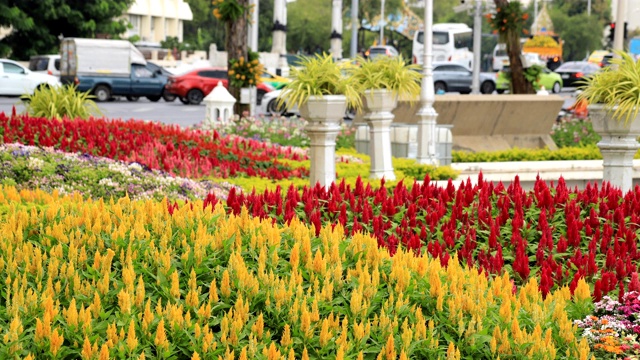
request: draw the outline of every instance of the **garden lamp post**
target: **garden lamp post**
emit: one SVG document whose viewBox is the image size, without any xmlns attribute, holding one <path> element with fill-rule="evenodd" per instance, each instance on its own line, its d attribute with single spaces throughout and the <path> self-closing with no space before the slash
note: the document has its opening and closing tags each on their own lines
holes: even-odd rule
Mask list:
<svg viewBox="0 0 640 360">
<path fill-rule="evenodd" d="M 343 26 L 342 19 L 342 0 L 332 0 L 332 22 L 331 20 L 332 31 L 330 37 L 331 50 L 332 58 L 336 61 L 342 59 L 342 30 Z"/>
<path fill-rule="evenodd" d="M 417 123 L 418 127 L 418 144 L 416 160 L 422 164 L 438 165 L 435 152 L 436 130 L 436 120 L 438 115 L 433 106 L 435 100 L 435 96 L 433 80 L 433 68 L 432 64 L 433 54 L 433 33 L 432 29 L 433 25 L 433 0 L 425 0 L 424 15 L 424 30 L 423 34 L 424 44 L 422 77 L 421 90 L 421 107 L 417 114 L 419 118 Z"/>
</svg>

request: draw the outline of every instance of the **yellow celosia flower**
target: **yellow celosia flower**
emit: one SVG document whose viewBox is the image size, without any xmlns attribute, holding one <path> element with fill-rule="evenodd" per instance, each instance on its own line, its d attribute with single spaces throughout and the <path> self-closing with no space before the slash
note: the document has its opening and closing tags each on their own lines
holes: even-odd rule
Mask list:
<svg viewBox="0 0 640 360">
<path fill-rule="evenodd" d="M 137 341 L 135 326 L 134 321 L 130 321 L 126 342 L 128 349 L 132 352 L 136 348 L 138 344 L 138 339 Z"/>
<path fill-rule="evenodd" d="M 105 344 L 103 344 L 100 351 L 98 358 L 98 360 L 109 360 L 110 357 L 109 350 L 108 346 Z"/>
<path fill-rule="evenodd" d="M 156 330 L 156 335 L 154 339 L 154 343 L 158 348 L 163 349 L 167 349 L 169 344 L 168 343 L 165 331 L 164 323 L 164 319 L 161 319 Z"/>
<path fill-rule="evenodd" d="M 225 269 L 222 276 L 221 285 L 221 289 L 220 289 L 223 296 L 223 297 L 227 298 L 231 295 L 230 279 L 228 271 Z"/>
<path fill-rule="evenodd" d="M 50 345 L 50 346 L 49 350 L 55 357 L 61 346 L 64 341 L 64 338 L 62 334 L 59 334 L 57 327 L 56 329 L 54 329 L 49 339 Z"/>
<path fill-rule="evenodd" d="M 396 360 L 396 353 L 394 345 L 394 341 L 393 334 L 392 334 L 388 336 L 386 344 L 383 350 L 386 360 Z"/>
</svg>

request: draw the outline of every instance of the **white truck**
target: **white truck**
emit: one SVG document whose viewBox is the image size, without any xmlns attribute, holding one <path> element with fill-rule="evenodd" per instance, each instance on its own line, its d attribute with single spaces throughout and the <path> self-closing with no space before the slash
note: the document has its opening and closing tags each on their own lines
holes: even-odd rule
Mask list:
<svg viewBox="0 0 640 360">
<path fill-rule="evenodd" d="M 88 91 L 94 95 L 97 101 L 108 101 L 114 96 L 125 96 L 129 101 L 134 101 L 143 96 L 152 101 L 158 101 L 162 96 L 167 101 L 173 101 L 176 97 L 163 91 L 168 77 L 155 67 L 149 65 L 140 51 L 130 42 L 126 40 L 92 39 L 76 38 L 64 38 L 61 44 L 60 79 L 63 84 L 77 84 L 77 91 Z"/>
</svg>

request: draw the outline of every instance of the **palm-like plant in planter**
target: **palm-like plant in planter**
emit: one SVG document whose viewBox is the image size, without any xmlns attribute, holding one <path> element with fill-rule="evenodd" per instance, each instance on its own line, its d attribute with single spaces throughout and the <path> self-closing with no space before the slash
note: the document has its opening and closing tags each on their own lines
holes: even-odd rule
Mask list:
<svg viewBox="0 0 640 360">
<path fill-rule="evenodd" d="M 335 140 L 340 129 L 340 123 L 348 106 L 355 110 L 359 109 L 362 104 L 359 84 L 352 81 L 351 73 L 354 67 L 347 63 L 336 63 L 328 53 L 311 57 L 303 57 L 299 68 L 292 69 L 292 79 L 283 90 L 279 98 L 279 107 L 289 107 L 298 105 L 300 114 L 309 122 L 305 129 L 310 138 L 310 144 L 309 155 L 311 160 L 310 169 L 310 180 L 312 187 L 319 183 L 327 188 L 335 179 Z"/>
<path fill-rule="evenodd" d="M 390 126 L 394 117 L 392 111 L 397 105 L 398 97 L 408 98 L 411 102 L 421 90 L 420 82 L 421 76 L 418 65 L 407 65 L 402 57 L 391 58 L 387 57 L 380 57 L 373 60 L 366 60 L 360 57 L 356 61 L 361 65 L 353 71 L 352 79 L 364 89 L 364 97 L 365 119 L 370 128 L 369 145 L 369 153 L 371 160 L 370 177 L 391 180 L 395 179 L 391 158 Z"/>
<path fill-rule="evenodd" d="M 621 51 L 615 51 L 615 56 L 608 67 L 586 79 L 581 86 L 582 91 L 578 96 L 578 101 L 585 99 L 589 104 L 589 111 L 594 131 L 603 138 L 598 144 L 603 156 L 604 174 L 603 179 L 619 187 L 626 192 L 632 188 L 633 172 L 633 158 L 640 145 L 637 140 L 640 135 L 640 61 L 635 61 L 628 53 Z"/>
</svg>

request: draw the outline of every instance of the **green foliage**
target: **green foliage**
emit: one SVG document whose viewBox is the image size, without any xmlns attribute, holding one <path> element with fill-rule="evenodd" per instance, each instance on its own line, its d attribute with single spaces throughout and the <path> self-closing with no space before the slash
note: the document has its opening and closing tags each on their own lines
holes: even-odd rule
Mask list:
<svg viewBox="0 0 640 360">
<path fill-rule="evenodd" d="M 232 22 L 236 21 L 246 13 L 250 8 L 249 6 L 245 6 L 240 3 L 236 0 L 213 0 L 212 3 L 214 5 L 213 14 L 217 19 L 226 22 Z"/>
<path fill-rule="evenodd" d="M 586 54 L 594 50 L 602 49 L 607 47 L 602 46 L 603 32 L 599 30 L 604 28 L 604 22 L 600 20 L 594 15 L 590 17 L 585 13 L 578 14 L 570 16 L 566 13 L 554 8 L 550 13 L 556 33 L 558 33 L 563 40 L 563 57 L 565 61 L 576 60 L 580 60 L 584 58 Z"/>
<path fill-rule="evenodd" d="M 0 26 L 13 28 L 11 34 L 1 40 L 0 57 L 8 56 L 20 60 L 28 59 L 31 55 L 57 53 L 59 48 L 59 36 L 72 37 L 94 37 L 101 35 L 116 37 L 126 31 L 126 24 L 122 16 L 135 0 L 104 0 L 82 1 L 59 0 L 17 1 L 5 1 L 0 1 Z"/>
<path fill-rule="evenodd" d="M 523 33 L 524 27 L 529 17 L 528 13 L 523 11 L 522 4 L 518 1 L 509 1 L 506 6 L 501 6 L 497 5 L 497 11 L 493 14 L 488 14 L 485 16 L 492 29 L 499 34 L 500 38 L 504 41 L 506 41 L 508 33 L 517 34 L 519 35 Z"/>
<path fill-rule="evenodd" d="M 349 106 L 354 109 L 358 109 L 362 106 L 360 85 L 354 81 L 349 73 L 351 72 L 351 65 L 347 63 L 336 63 L 330 54 L 326 53 L 310 57 L 301 56 L 301 62 L 299 68 L 292 68 L 292 81 L 287 84 L 279 98 L 280 104 L 286 103 L 288 106 L 301 105 L 307 102 L 310 96 L 337 95 L 344 95 Z"/>
<path fill-rule="evenodd" d="M 586 145 L 581 147 L 567 147 L 556 150 L 542 149 L 525 149 L 515 148 L 510 150 L 490 152 L 478 152 L 474 153 L 462 151 L 452 151 L 452 161 L 456 163 L 463 162 L 489 162 L 512 161 L 540 161 L 563 160 L 592 160 L 603 159 L 599 150 L 596 145 Z"/>
<path fill-rule="evenodd" d="M 640 61 L 635 61 L 627 52 L 617 50 L 613 52 L 617 55 L 611 60 L 611 65 L 607 67 L 587 78 L 581 87 L 583 90 L 577 97 L 578 100 L 585 99 L 591 104 L 603 104 L 606 110 L 612 113 L 613 118 L 620 121 L 629 122 L 633 116 L 635 118 L 640 110 Z"/>
<path fill-rule="evenodd" d="M 86 119 L 93 115 L 98 115 L 102 113 L 93 100 L 94 96 L 89 94 L 89 92 L 81 92 L 77 91 L 76 86 L 68 85 L 51 87 L 48 86 L 37 88 L 32 95 L 27 94 L 20 97 L 26 101 L 25 110 L 30 116 L 60 119 L 65 117 L 72 119 Z"/>
<path fill-rule="evenodd" d="M 379 57 L 372 61 L 358 56 L 356 62 L 360 65 L 353 72 L 352 76 L 354 81 L 360 84 L 361 88 L 366 90 L 371 89 L 385 89 L 389 90 L 396 96 L 406 97 L 412 99 L 419 94 L 421 89 L 420 84 L 421 77 L 419 65 L 413 64 L 407 65 L 403 58 L 400 56 L 395 58 L 387 57 Z"/>
<path fill-rule="evenodd" d="M 179 41 L 178 37 L 168 37 L 164 40 L 160 41 L 160 44 L 162 48 L 173 50 L 173 49 L 177 49 L 178 51 L 182 51 L 187 49 L 187 47 L 184 43 Z"/>
<path fill-rule="evenodd" d="M 590 121 L 567 121 L 554 126 L 551 133 L 551 136 L 555 143 L 559 148 L 576 147 L 591 147 L 597 144 L 601 138 L 598 134 L 593 131 L 592 124 Z"/>
</svg>

